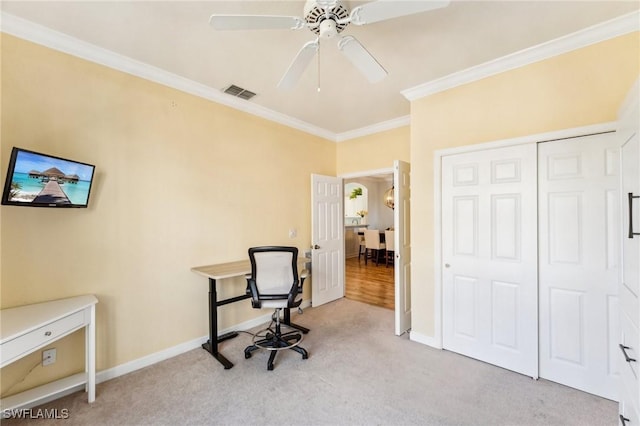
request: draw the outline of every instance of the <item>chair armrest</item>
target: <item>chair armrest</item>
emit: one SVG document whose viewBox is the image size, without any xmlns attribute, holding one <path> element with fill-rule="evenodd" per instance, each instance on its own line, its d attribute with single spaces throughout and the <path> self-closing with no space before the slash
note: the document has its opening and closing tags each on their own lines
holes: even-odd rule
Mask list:
<svg viewBox="0 0 640 426">
<path fill-rule="evenodd" d="M 304 280 L 310 275 L 310 272 L 306 269 L 305 269 L 301 271 L 299 275 L 299 281 L 298 292 L 301 293 L 303 289 Z"/>
<path fill-rule="evenodd" d="M 245 274 L 245 277 L 247 281 L 247 285 L 245 293 L 248 295 L 250 295 L 252 294 L 251 289 L 251 285 L 252 275 L 250 274 Z"/>
</svg>

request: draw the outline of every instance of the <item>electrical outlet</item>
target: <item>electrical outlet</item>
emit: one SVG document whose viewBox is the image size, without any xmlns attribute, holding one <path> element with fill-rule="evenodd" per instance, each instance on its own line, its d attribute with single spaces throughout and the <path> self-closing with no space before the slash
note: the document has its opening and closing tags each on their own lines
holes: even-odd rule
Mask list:
<svg viewBox="0 0 640 426">
<path fill-rule="evenodd" d="M 45 366 L 52 364 L 56 362 L 56 348 L 52 349 L 46 350 L 42 352 L 42 365 Z"/>
</svg>

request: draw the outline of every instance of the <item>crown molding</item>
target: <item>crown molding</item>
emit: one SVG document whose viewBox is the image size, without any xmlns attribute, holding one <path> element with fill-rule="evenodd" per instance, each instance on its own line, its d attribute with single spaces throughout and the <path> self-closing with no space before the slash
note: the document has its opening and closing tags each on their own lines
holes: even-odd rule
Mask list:
<svg viewBox="0 0 640 426">
<path fill-rule="evenodd" d="M 410 102 L 427 96 L 482 79 L 572 51 L 600 42 L 640 30 L 640 11 L 636 11 L 570 34 L 508 55 L 446 76 L 405 90 L 401 92 Z"/>
<path fill-rule="evenodd" d="M 393 129 L 410 125 L 410 116 L 407 115 L 368 126 L 337 134 L 336 137 L 336 142 L 341 142 L 352 139 Z"/>
<path fill-rule="evenodd" d="M 188 93 L 277 123 L 317 136 L 336 142 L 337 138 L 336 134 L 327 130 L 267 108 L 249 102 L 224 93 L 220 90 L 205 85 L 142 62 L 100 47 L 7 13 L 2 12 L 0 16 L 0 31 L 25 40 L 92 62 Z"/>
<path fill-rule="evenodd" d="M 410 125 L 410 116 L 405 116 L 338 134 L 284 114 L 226 94 L 219 90 L 122 55 L 4 12 L 0 12 L 0 31 L 7 34 L 138 77 L 164 85 L 295 129 L 335 142 L 340 142 L 404 126 Z M 400 92 L 410 101 L 414 100 L 519 67 L 635 31 L 640 30 L 640 12 L 637 11 L 565 36 L 447 76 L 414 87 Z"/>
</svg>

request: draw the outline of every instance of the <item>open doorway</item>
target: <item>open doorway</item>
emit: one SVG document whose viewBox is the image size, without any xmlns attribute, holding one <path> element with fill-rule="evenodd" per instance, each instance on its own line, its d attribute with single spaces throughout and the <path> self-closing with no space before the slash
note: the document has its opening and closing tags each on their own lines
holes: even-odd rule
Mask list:
<svg viewBox="0 0 640 426">
<path fill-rule="evenodd" d="M 355 300 L 389 309 L 394 309 L 395 290 L 394 267 L 393 259 L 376 263 L 367 258 L 361 243 L 364 237 L 363 233 L 364 229 L 379 230 L 382 241 L 386 240 L 384 230 L 394 229 L 394 211 L 384 203 L 385 194 L 393 187 L 393 169 L 385 171 L 378 171 L 358 176 L 344 178 L 345 250 L 345 297 Z"/>
<path fill-rule="evenodd" d="M 381 218 L 386 213 L 390 212 L 384 208 L 390 208 L 393 218 L 392 227 L 394 231 L 390 238 L 393 242 L 394 250 L 392 255 L 393 263 L 394 312 L 395 316 L 395 334 L 399 336 L 411 329 L 411 263 L 410 224 L 410 164 L 400 160 L 395 160 L 392 168 L 341 176 L 343 180 L 371 178 L 386 184 L 387 188 L 382 194 L 375 199 L 376 191 L 368 191 L 367 227 L 380 226 L 384 229 L 388 227 Z M 376 219 L 381 221 L 369 226 L 369 220 L 373 221 L 373 208 L 377 213 Z M 388 178 L 385 179 L 382 175 L 393 176 L 390 189 Z M 347 238 L 347 229 L 345 229 L 345 245 Z"/>
</svg>

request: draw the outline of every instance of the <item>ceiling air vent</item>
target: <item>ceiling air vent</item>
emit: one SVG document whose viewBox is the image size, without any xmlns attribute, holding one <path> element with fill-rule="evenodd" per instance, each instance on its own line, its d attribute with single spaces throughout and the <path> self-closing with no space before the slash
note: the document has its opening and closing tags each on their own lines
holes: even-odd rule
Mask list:
<svg viewBox="0 0 640 426">
<path fill-rule="evenodd" d="M 232 84 L 224 90 L 224 93 L 230 94 L 230 95 L 238 97 L 242 99 L 248 100 L 255 96 L 257 94 L 255 93 L 250 91 L 242 88 L 238 86 Z"/>
</svg>

